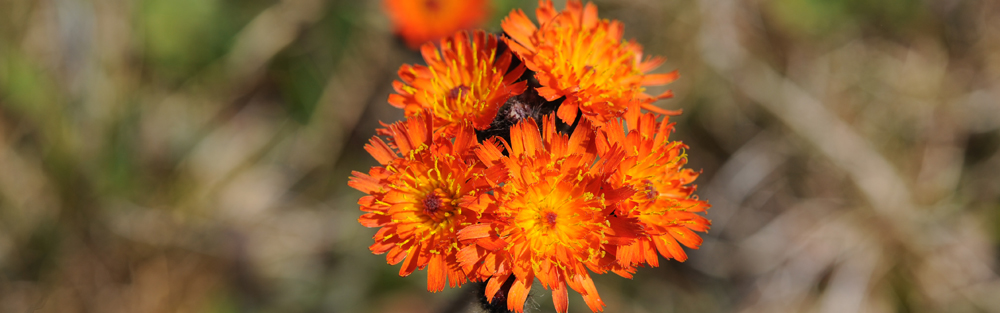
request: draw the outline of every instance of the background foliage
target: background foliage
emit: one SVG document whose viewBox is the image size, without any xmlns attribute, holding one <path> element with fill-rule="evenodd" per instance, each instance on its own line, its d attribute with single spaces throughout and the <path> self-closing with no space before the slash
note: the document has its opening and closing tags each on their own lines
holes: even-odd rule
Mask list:
<svg viewBox="0 0 1000 313">
<path fill-rule="evenodd" d="M 404 278 L 367 249 L 374 231 L 357 224 L 359 193 L 345 185 L 351 170 L 364 170 L 376 163 L 360 148 L 381 121 L 399 121 L 402 113 L 385 102 L 398 66 L 420 60 L 395 39 L 377 1 L 319 0 L 40 0 L 0 0 L 0 312 L 442 312 L 471 288 L 428 294 L 422 274 Z M 679 118 L 676 137 L 689 145 L 690 166 L 703 169 L 698 195 L 714 204 L 708 215 L 715 223 L 703 246 L 686 262 L 641 269 L 633 281 L 608 274 L 596 279 L 608 312 L 1000 312 L 997 248 L 1000 230 L 1000 2 L 980 0 L 676 0 L 597 1 L 602 17 L 623 20 L 627 35 L 644 45 L 648 54 L 669 57 L 663 71 L 678 69 L 683 77 L 669 86 L 678 96 L 659 105 L 686 110 Z M 535 1 L 499 0 L 489 29 L 497 32 L 499 19 L 515 6 L 533 12 Z M 547 290 L 532 295 L 536 313 L 552 311 Z M 588 312 L 578 295 L 572 295 L 570 312 Z"/>
</svg>

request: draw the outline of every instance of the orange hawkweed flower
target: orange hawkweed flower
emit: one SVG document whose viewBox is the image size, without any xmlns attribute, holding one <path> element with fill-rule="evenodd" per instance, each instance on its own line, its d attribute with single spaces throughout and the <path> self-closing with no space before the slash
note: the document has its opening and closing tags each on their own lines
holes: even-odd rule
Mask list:
<svg viewBox="0 0 1000 313">
<path fill-rule="evenodd" d="M 544 120 L 541 134 L 533 119 L 526 119 L 511 128 L 511 144 L 504 143 L 511 156 L 505 158 L 493 144 L 482 145 L 477 153 L 486 164 L 496 164 L 508 169 L 505 183 L 497 192 L 498 205 L 496 222 L 470 226 L 458 234 L 464 240 L 484 238 L 486 244 L 477 243 L 466 246 L 459 255 L 460 262 L 468 268 L 483 267 L 493 272 L 486 288 L 486 296 L 491 300 L 510 275 L 516 278 L 507 296 L 507 308 L 522 313 L 524 302 L 534 279 L 538 278 L 544 288 L 552 288 L 554 306 L 558 312 L 566 312 L 568 307 L 567 286 L 580 293 L 592 311 L 600 311 L 604 305 L 587 270 L 603 272 L 598 264 L 605 254 L 601 247 L 609 228 L 607 218 L 611 212 L 606 203 L 615 199 L 624 199 L 631 195 L 631 189 L 608 190 L 604 184 L 607 169 L 615 169 L 615 154 L 600 160 L 587 147 L 594 131 L 587 123 L 581 123 L 570 137 L 556 133 L 555 116 L 549 115 Z M 495 244 L 499 239 L 507 244 Z M 491 252 L 489 247 L 498 248 Z"/>
<path fill-rule="evenodd" d="M 508 73 L 513 54 L 506 50 L 497 55 L 497 38 L 482 31 L 475 31 L 471 42 L 467 32 L 463 31 L 442 41 L 440 50 L 430 43 L 424 45 L 421 51 L 428 66 L 404 64 L 399 70 L 399 75 L 402 81 L 394 81 L 393 86 L 398 94 L 389 95 L 389 103 L 405 110 L 408 117 L 427 111 L 435 117 L 436 124 L 451 127 L 470 121 L 475 128 L 481 130 L 489 127 L 499 109 L 509 97 L 523 93 L 526 88 L 526 82 L 515 82 L 525 70 L 523 66 L 518 66 Z"/>
<path fill-rule="evenodd" d="M 427 42 L 440 39 L 459 31 L 473 28 L 482 24 L 488 16 L 489 9 L 487 0 L 386 0 L 382 3 L 394 26 L 395 32 L 402 36 L 409 47 L 415 49 Z"/>
<path fill-rule="evenodd" d="M 495 309 L 493 299 L 520 313 L 535 279 L 551 291 L 556 311 L 568 312 L 568 289 L 578 291 L 593 312 L 602 311 L 605 306 L 590 275 L 611 272 L 630 278 L 639 266 L 659 266 L 659 255 L 683 262 L 688 258 L 683 246 L 697 249 L 703 241 L 697 232 L 707 232 L 712 223 L 703 214 L 710 206 L 693 195 L 698 172 L 686 168 L 685 144 L 668 140 L 673 128 L 668 116 L 681 113 L 657 108 L 653 102 L 673 96 L 670 91 L 654 96 L 646 94 L 646 87 L 671 83 L 678 73 L 651 74 L 665 59 L 644 57 L 641 45 L 624 39 L 622 22 L 598 18 L 596 5 L 569 0 L 565 11 L 555 11 L 551 0 L 540 0 L 536 24 L 518 9 L 501 22 L 507 37 L 500 39 L 483 31 L 455 31 L 482 19 L 484 0 L 383 0 L 399 30 L 410 46 L 419 46 L 426 65 L 402 64 L 387 102 L 403 110 L 407 120 L 380 128 L 365 148 L 380 164 L 366 173 L 353 172 L 349 185 L 367 194 L 359 200 L 362 226 L 379 228 L 369 249 L 375 254 L 385 254 L 389 264 L 401 264 L 401 277 L 426 268 L 428 291 L 438 291 L 470 281 L 485 282 L 486 310 Z M 477 142 L 477 136 L 499 135 Z M 527 71 L 531 78 L 518 81 Z"/>
<path fill-rule="evenodd" d="M 614 253 L 619 265 L 628 268 L 644 263 L 658 267 L 657 251 L 668 259 L 675 259 L 682 262 L 686 260 L 687 256 L 680 244 L 696 250 L 702 242 L 702 238 L 693 231 L 707 232 L 712 222 L 698 213 L 704 213 L 711 205 L 693 195 L 697 186 L 689 185 L 700 173 L 683 167 L 687 161 L 684 150 L 688 147 L 677 141 L 669 141 L 668 137 L 673 129 L 673 124 L 667 121 L 657 122 L 655 115 L 631 111 L 626 114 L 624 124 L 621 119 L 612 120 L 598 134 L 597 151 L 612 151 L 618 148 L 627 154 L 619 164 L 619 170 L 612 175 L 612 182 L 617 185 L 627 186 L 637 192 L 620 205 L 617 215 L 636 219 L 646 233 L 630 244 L 618 246 Z M 617 271 L 620 275 L 629 277 L 630 275 Z"/>
<path fill-rule="evenodd" d="M 663 63 L 664 59 L 659 57 L 643 60 L 642 48 L 638 43 L 622 41 L 623 27 L 619 21 L 598 19 L 596 6 L 589 2 L 585 7 L 577 0 L 569 0 L 565 11 L 557 12 L 550 1 L 542 0 L 536 12 L 540 26 L 536 26 L 521 10 L 515 10 L 502 21 L 502 28 L 511 38 L 504 39 L 530 69 L 536 72 L 536 77 L 542 87 L 536 89 L 540 95 L 550 101 L 566 97 L 556 114 L 566 123 L 573 123 L 579 109 L 584 117 L 599 125 L 613 118 L 621 116 L 631 106 L 638 106 L 651 111 L 666 114 L 679 114 L 679 111 L 663 110 L 651 104 L 656 100 L 672 97 L 672 92 L 668 91 L 655 97 L 644 93 L 644 86 L 668 84 L 678 77 L 677 71 L 664 74 L 646 74 Z"/>
<path fill-rule="evenodd" d="M 374 136 L 365 148 L 382 166 L 373 167 L 368 174 L 354 172 L 349 185 L 367 194 L 359 202 L 362 211 L 368 212 L 359 217 L 359 222 L 366 227 L 381 227 L 374 237 L 375 242 L 369 249 L 376 254 L 387 253 L 387 262 L 394 265 L 404 261 L 399 274 L 405 277 L 417 269 L 428 268 L 428 290 L 436 292 L 443 289 L 446 281 L 453 288 L 466 282 L 466 275 L 455 258 L 459 248 L 457 244 L 456 233 L 491 211 L 492 196 L 488 194 L 490 187 L 483 172 L 484 167 L 471 153 L 477 139 L 471 127 L 461 128 L 453 139 L 432 136 L 432 119 L 426 116 L 407 120 L 390 125 L 379 133 L 391 136 L 389 144 Z"/>
</svg>

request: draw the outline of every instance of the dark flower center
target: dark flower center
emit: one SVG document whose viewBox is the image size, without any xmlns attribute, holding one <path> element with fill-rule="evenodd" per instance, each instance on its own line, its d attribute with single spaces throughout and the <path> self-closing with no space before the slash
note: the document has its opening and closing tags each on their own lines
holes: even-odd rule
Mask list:
<svg viewBox="0 0 1000 313">
<path fill-rule="evenodd" d="M 423 206 L 423 213 L 429 217 L 432 220 L 436 222 L 441 222 L 453 215 L 452 214 L 451 200 L 447 198 L 445 193 L 441 189 L 436 189 L 435 191 L 425 196 L 421 203 Z"/>
<path fill-rule="evenodd" d="M 651 201 L 657 199 L 659 195 L 659 193 L 656 189 L 651 181 L 647 180 L 645 180 L 645 193 L 647 200 Z"/>
<path fill-rule="evenodd" d="M 544 215 L 545 220 L 550 228 L 555 226 L 558 215 L 554 212 L 546 212 Z"/>
<path fill-rule="evenodd" d="M 444 202 L 439 196 L 435 194 L 431 194 L 426 197 L 423 201 L 424 209 L 424 213 L 430 215 L 434 215 L 443 208 Z"/>
<path fill-rule="evenodd" d="M 460 86 L 454 88 L 450 90 L 448 97 L 448 99 L 456 99 L 462 94 L 467 94 L 471 91 L 470 87 L 464 85 L 460 85 Z"/>
</svg>

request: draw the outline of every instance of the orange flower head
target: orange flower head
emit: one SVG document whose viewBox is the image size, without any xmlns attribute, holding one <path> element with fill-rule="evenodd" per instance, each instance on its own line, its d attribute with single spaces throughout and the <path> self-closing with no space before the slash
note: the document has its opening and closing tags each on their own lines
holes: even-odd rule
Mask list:
<svg viewBox="0 0 1000 313">
<path fill-rule="evenodd" d="M 399 275 L 406 276 L 418 269 L 428 268 L 428 291 L 442 291 L 446 281 L 452 288 L 466 282 L 466 275 L 455 258 L 459 249 L 456 233 L 491 211 L 492 196 L 488 194 L 490 188 L 483 171 L 484 167 L 472 154 L 476 136 L 470 127 L 461 128 L 453 139 L 432 136 L 432 119 L 426 115 L 390 125 L 379 133 L 390 136 L 390 144 L 375 136 L 365 148 L 381 165 L 372 168 L 368 174 L 354 172 L 349 185 L 367 194 L 359 202 L 362 211 L 366 212 L 358 221 L 366 227 L 381 227 L 374 237 L 375 242 L 369 249 L 376 254 L 387 253 L 387 262 L 394 265 L 403 262 Z"/>
<path fill-rule="evenodd" d="M 600 311 L 604 305 L 587 270 L 602 272 L 597 262 L 605 256 L 601 246 L 608 228 L 607 217 L 611 212 L 605 203 L 611 198 L 626 198 L 632 194 L 627 189 L 611 190 L 604 188 L 605 170 L 614 167 L 614 160 L 598 160 L 596 155 L 587 149 L 589 140 L 594 131 L 587 123 L 581 123 L 570 137 L 556 133 L 555 116 L 549 115 L 544 118 L 541 134 L 533 119 L 526 119 L 511 128 L 511 144 L 504 143 L 510 153 L 509 157 L 505 157 L 491 145 L 483 145 L 478 154 L 486 164 L 494 164 L 508 169 L 505 183 L 497 193 L 498 202 L 497 213 L 500 222 L 473 225 L 459 234 L 462 239 L 483 238 L 489 241 L 486 245 L 469 245 L 459 254 L 462 264 L 490 264 L 492 276 L 487 285 L 486 296 L 491 299 L 511 274 L 516 277 L 507 297 L 508 309 L 522 312 L 524 302 L 534 279 L 538 278 L 545 288 L 552 288 L 554 305 L 558 312 L 566 312 L 568 304 L 567 286 L 580 293 L 593 311 Z M 507 244 L 494 251 L 480 248 L 494 246 L 494 234 Z"/>
<path fill-rule="evenodd" d="M 630 244 L 619 246 L 615 254 L 619 265 L 627 268 L 644 263 L 658 267 L 657 251 L 666 258 L 683 262 L 688 258 L 680 244 L 696 250 L 703 241 L 694 231 L 707 232 L 712 222 L 698 213 L 703 213 L 711 206 L 693 195 L 696 186 L 689 184 L 698 177 L 698 172 L 683 167 L 687 161 L 684 151 L 686 147 L 682 142 L 669 141 L 668 137 L 674 125 L 665 120 L 659 123 L 653 114 L 641 115 L 637 112 L 628 112 L 624 121 L 617 119 L 610 122 L 598 134 L 597 151 L 608 151 L 618 147 L 627 154 L 619 164 L 619 171 L 613 175 L 612 182 L 631 188 L 637 192 L 620 206 L 618 215 L 636 219 L 646 233 Z"/>
<path fill-rule="evenodd" d="M 566 97 L 556 114 L 565 122 L 572 125 L 579 111 L 596 125 L 600 125 L 611 119 L 621 116 L 632 105 L 663 114 L 679 114 L 679 111 L 667 111 L 652 105 L 655 100 L 672 97 L 670 90 L 656 97 L 644 93 L 644 86 L 668 84 L 678 77 L 677 71 L 664 74 L 646 74 L 663 63 L 664 59 L 657 57 L 643 61 L 642 47 L 634 42 L 622 41 L 623 27 L 619 21 L 598 19 L 596 6 L 591 3 L 584 6 L 577 0 L 569 0 L 565 11 L 557 12 L 550 1 L 542 0 L 536 13 L 540 26 L 536 26 L 521 10 L 515 10 L 502 21 L 502 28 L 511 37 L 504 39 L 512 49 L 536 75 L 541 87 L 537 88 L 538 94 L 550 101 Z"/>
<path fill-rule="evenodd" d="M 489 15 L 489 2 L 485 0 L 384 0 L 384 7 L 392 22 L 396 33 L 402 36 L 408 46 L 412 49 L 416 49 L 425 43 L 443 38 L 461 30 L 467 30 L 481 25 Z"/>
<path fill-rule="evenodd" d="M 506 50 L 497 55 L 497 38 L 482 31 L 475 31 L 470 41 L 468 33 L 462 32 L 442 40 L 440 49 L 429 43 L 424 45 L 421 50 L 424 58 L 428 65 L 403 65 L 398 72 L 402 81 L 395 81 L 393 85 L 397 93 L 389 96 L 389 103 L 405 110 L 408 117 L 427 111 L 435 117 L 437 124 L 450 129 L 471 120 L 473 126 L 480 130 L 488 128 L 499 110 L 509 97 L 523 93 L 526 88 L 526 82 L 515 82 L 525 70 L 523 66 L 518 66 L 508 73 L 513 54 Z"/>
</svg>

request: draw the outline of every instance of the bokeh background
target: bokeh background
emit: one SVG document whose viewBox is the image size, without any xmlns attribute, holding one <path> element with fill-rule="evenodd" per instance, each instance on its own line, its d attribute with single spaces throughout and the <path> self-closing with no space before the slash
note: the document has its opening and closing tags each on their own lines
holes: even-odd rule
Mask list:
<svg viewBox="0 0 1000 313">
<path fill-rule="evenodd" d="M 367 250 L 375 231 L 357 224 L 359 193 L 346 185 L 351 170 L 365 171 L 376 163 L 361 149 L 380 121 L 399 121 L 401 112 L 385 103 L 398 66 L 421 61 L 395 38 L 378 1 L 330 0 L 1 0 L 0 5 L 0 312 L 399 312 L 404 313 L 477 312 L 460 306 L 472 287 L 427 293 L 422 272 L 406 277 Z M 682 78 L 669 86 L 677 96 L 658 105 L 683 111 L 674 137 L 689 144 L 690 167 L 702 170 L 698 194 L 712 204 L 713 228 L 689 261 L 641 269 L 632 281 L 608 274 L 595 279 L 610 312 L 1000 312 L 1000 281 L 997 277 L 1000 215 L 1000 0 L 626 0 L 596 1 L 602 17 L 623 20 L 626 36 L 644 45 L 647 53 L 669 58 L 660 71 L 679 70 Z M 533 14 L 536 1 L 498 0 L 486 29 L 497 32 L 500 18 L 516 6 Z M 529 302 L 529 312 L 552 312 L 549 293 L 536 285 Z M 589 312 L 578 295 L 571 293 L 570 312 Z"/>
</svg>

